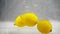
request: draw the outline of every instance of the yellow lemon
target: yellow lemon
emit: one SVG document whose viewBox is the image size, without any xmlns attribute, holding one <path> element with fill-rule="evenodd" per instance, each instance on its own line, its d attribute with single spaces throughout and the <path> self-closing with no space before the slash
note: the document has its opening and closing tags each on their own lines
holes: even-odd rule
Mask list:
<svg viewBox="0 0 60 34">
<path fill-rule="evenodd" d="M 38 23 L 38 18 L 35 14 L 30 12 L 31 13 L 25 13 L 22 17 L 23 22 L 27 25 L 25 26 L 31 26 L 29 27 L 36 25 L 37 21 Z"/>
<path fill-rule="evenodd" d="M 40 20 L 38 24 L 37 23 L 37 28 L 41 33 L 45 33 L 46 34 L 52 31 L 52 24 L 47 20 Z"/>
<path fill-rule="evenodd" d="M 15 20 L 14 25 L 20 27 L 26 26 L 25 25 L 22 20 L 21 16 L 18 16 Z"/>
</svg>

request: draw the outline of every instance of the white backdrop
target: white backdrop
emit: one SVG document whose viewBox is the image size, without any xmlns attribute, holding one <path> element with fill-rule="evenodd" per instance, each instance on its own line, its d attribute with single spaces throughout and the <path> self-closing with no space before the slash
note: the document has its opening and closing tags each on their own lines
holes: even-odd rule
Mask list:
<svg viewBox="0 0 60 34">
<path fill-rule="evenodd" d="M 22 28 L 16 27 L 12 24 L 14 24 L 14 22 L 9 21 L 11 22 L 7 21 L 3 21 L 5 22 L 0 22 L 0 34 L 41 34 L 41 32 L 39 32 L 36 26 L 32 27 L 24 27 Z M 49 21 L 51 22 L 53 29 L 52 27 L 52 32 L 49 34 L 60 34 L 60 22 L 59 24 L 60 21 L 50 20 Z"/>
</svg>

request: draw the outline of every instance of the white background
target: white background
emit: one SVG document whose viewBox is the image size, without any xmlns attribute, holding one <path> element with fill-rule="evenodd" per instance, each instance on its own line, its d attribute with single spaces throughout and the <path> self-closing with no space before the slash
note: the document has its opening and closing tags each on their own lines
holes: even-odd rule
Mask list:
<svg viewBox="0 0 60 34">
<path fill-rule="evenodd" d="M 32 27 L 26 27 L 20 28 L 13 25 L 14 22 L 4 21 L 6 22 L 1 22 L 0 25 L 0 34 L 41 34 L 41 32 L 39 32 L 36 26 Z M 60 34 L 60 25 L 59 21 L 51 20 L 50 21 L 53 27 L 52 30 L 53 31 L 49 34 Z"/>
</svg>

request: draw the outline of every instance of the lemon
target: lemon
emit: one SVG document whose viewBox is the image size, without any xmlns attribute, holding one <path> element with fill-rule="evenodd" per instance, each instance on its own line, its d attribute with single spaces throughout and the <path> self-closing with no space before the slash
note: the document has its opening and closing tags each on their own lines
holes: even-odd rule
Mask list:
<svg viewBox="0 0 60 34">
<path fill-rule="evenodd" d="M 41 33 L 45 33 L 46 34 L 52 31 L 52 24 L 47 20 L 40 20 L 38 24 L 37 23 L 37 28 Z"/>
<path fill-rule="evenodd" d="M 23 22 L 27 25 L 25 26 L 33 27 L 31 26 L 35 26 L 38 21 L 38 17 L 33 13 L 29 12 L 31 13 L 25 13 L 22 17 Z"/>
<path fill-rule="evenodd" d="M 25 25 L 22 20 L 21 16 L 18 16 L 15 20 L 14 25 L 20 27 L 24 27 Z"/>
</svg>

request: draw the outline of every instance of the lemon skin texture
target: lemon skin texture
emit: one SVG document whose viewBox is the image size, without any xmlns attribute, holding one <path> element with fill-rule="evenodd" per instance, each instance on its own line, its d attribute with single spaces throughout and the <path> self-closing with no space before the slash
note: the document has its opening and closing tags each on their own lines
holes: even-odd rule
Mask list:
<svg viewBox="0 0 60 34">
<path fill-rule="evenodd" d="M 25 25 L 22 20 L 21 16 L 19 16 L 15 19 L 14 24 L 14 25 L 20 27 L 24 27 Z"/>
<path fill-rule="evenodd" d="M 32 27 L 36 25 L 38 21 L 38 18 L 35 14 L 30 12 L 31 13 L 25 13 L 22 17 L 22 19 L 26 25 L 27 26 Z"/>
<path fill-rule="evenodd" d="M 37 25 L 37 30 L 38 28 L 39 32 L 44 33 L 46 33 L 44 34 L 48 33 L 52 31 L 52 24 L 47 20 L 40 20 L 38 24 Z"/>
</svg>

